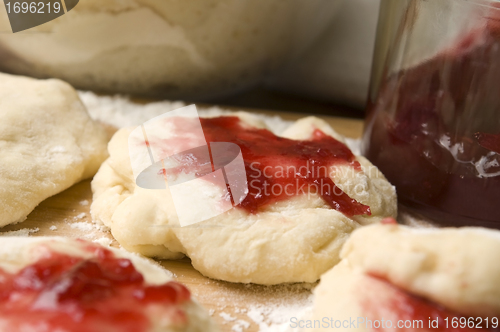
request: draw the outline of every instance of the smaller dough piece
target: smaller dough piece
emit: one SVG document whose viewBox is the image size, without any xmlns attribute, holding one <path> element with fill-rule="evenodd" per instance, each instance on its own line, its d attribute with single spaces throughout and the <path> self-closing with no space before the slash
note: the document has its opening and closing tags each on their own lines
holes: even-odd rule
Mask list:
<svg viewBox="0 0 500 332">
<path fill-rule="evenodd" d="M 154 331 L 159 332 L 187 332 L 218 331 L 207 312 L 194 301 L 186 287 L 172 280 L 172 274 L 166 270 L 142 257 L 120 250 L 105 247 L 90 242 L 59 237 L 36 237 L 32 238 L 4 237 L 0 249 L 0 326 L 0 331 L 20 331 L 43 332 L 47 331 L 138 332 Z"/>
<path fill-rule="evenodd" d="M 38 80 L 25 77 L 0 74 L 0 227 L 25 220 L 28 214 L 43 200 L 68 188 L 79 181 L 93 176 L 106 157 L 107 136 L 103 128 L 91 119 L 76 92 L 70 85 L 59 80 Z"/>
<path fill-rule="evenodd" d="M 370 331 L 373 323 L 378 320 L 375 326 L 384 322 L 388 331 L 390 323 L 394 329 L 400 321 L 424 321 L 420 326 L 402 327 L 406 330 L 414 331 L 435 331 L 437 327 L 429 328 L 429 316 L 433 322 L 440 315 L 439 326 L 445 332 L 446 316 L 450 324 L 453 317 L 490 318 L 489 329 L 494 328 L 491 321 L 493 317 L 500 318 L 500 232 L 479 228 L 467 228 L 417 229 L 394 224 L 378 224 L 362 228 L 354 232 L 343 248 L 341 263 L 323 275 L 320 284 L 314 291 L 315 297 L 313 314 L 310 320 L 321 320 L 325 317 L 334 317 L 336 321 L 353 320 L 357 323 L 351 325 L 346 330 Z M 321 331 L 324 326 L 315 330 Z"/>
</svg>

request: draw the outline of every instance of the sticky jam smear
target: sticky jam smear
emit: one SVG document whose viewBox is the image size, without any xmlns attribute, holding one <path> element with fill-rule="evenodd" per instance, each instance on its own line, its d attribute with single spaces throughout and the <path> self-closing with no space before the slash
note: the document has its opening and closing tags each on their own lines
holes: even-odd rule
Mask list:
<svg viewBox="0 0 500 332">
<path fill-rule="evenodd" d="M 329 176 L 330 166 L 341 165 L 347 165 L 358 171 L 362 168 L 346 145 L 316 129 L 310 140 L 299 141 L 280 137 L 265 129 L 249 128 L 243 125 L 239 117 L 218 117 L 216 118 L 202 118 L 201 123 L 207 142 L 229 142 L 237 144 L 241 149 L 246 171 L 249 193 L 239 206 L 252 214 L 258 212 L 261 208 L 297 195 L 313 192 L 320 195 L 330 207 L 350 217 L 356 215 L 371 215 L 370 207 L 362 204 L 351 198 L 336 185 Z"/>
<path fill-rule="evenodd" d="M 420 297 L 411 294 L 399 288 L 382 278 L 375 276 L 367 275 L 358 289 L 359 295 L 359 303 L 363 313 L 364 320 L 360 326 L 373 331 L 389 331 L 400 330 L 420 332 L 425 331 L 446 332 L 479 330 L 486 331 L 500 331 L 498 322 L 498 318 L 494 318 L 492 323 L 492 318 L 470 318 L 469 326 L 461 324 L 468 319 L 437 304 Z M 397 327 L 398 322 L 402 327 Z"/>
<path fill-rule="evenodd" d="M 111 251 L 93 244 L 85 244 L 87 250 L 93 253 L 94 257 L 90 259 L 75 257 L 52 251 L 45 246 L 35 248 L 45 251 L 43 257 L 33 264 L 26 267 L 15 274 L 10 274 L 0 269 L 0 327 L 2 331 L 21 331 L 44 332 L 60 331 L 83 332 L 136 332 L 149 331 L 152 325 L 147 313 L 154 312 L 155 320 L 160 320 L 172 326 L 184 326 L 187 322 L 187 317 L 179 306 L 190 300 L 190 293 L 182 284 L 171 282 L 158 286 L 146 286 L 142 275 L 135 268 L 129 259 L 116 258 Z"/>
</svg>

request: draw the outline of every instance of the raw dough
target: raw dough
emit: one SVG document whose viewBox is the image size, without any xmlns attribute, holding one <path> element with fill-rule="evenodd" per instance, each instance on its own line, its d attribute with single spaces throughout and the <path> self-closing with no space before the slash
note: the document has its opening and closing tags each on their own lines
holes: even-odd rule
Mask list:
<svg viewBox="0 0 500 332">
<path fill-rule="evenodd" d="M 92 259 L 97 251 L 89 251 L 85 247 L 91 245 L 99 249 L 100 245 L 84 241 L 59 237 L 3 237 L 0 249 L 0 270 L 12 274 L 36 262 L 47 254 L 48 250 L 76 257 L 82 257 L 86 259 Z M 184 304 L 178 305 L 175 309 L 176 314 L 183 313 L 187 316 L 187 324 L 175 325 L 165 318 L 172 309 L 171 305 L 167 304 L 166 308 L 156 306 L 147 312 L 153 325 L 148 331 L 167 332 L 185 332 L 218 331 L 208 314 L 198 303 L 191 299 Z M 144 278 L 146 285 L 159 286 L 172 281 L 172 274 L 158 265 L 137 255 L 122 250 L 106 247 L 106 249 L 111 251 L 115 257 L 129 259 L 137 270 Z M 0 330 L 4 331 L 11 330 L 12 326 L 9 327 L 9 316 L 2 317 L 0 319 Z M 39 331 L 36 328 L 32 330 L 27 325 L 22 330 Z M 0 288 L 3 282 L 0 278 Z"/>
<path fill-rule="evenodd" d="M 382 174 L 363 157 L 356 157 L 367 172 L 363 173 L 351 172 L 349 167 L 340 167 L 333 180 L 352 198 L 371 207 L 372 216 L 357 216 L 350 218 L 326 205 L 321 197 L 313 194 L 298 196 L 268 206 L 265 211 L 252 215 L 241 209 L 235 208 L 205 222 L 188 227 L 179 227 L 169 190 L 150 190 L 137 187 L 133 179 L 128 150 L 128 136 L 132 129 L 122 129 L 115 134 L 108 147 L 110 158 L 101 166 L 92 183 L 94 199 L 91 209 L 93 218 L 111 228 L 112 233 L 125 249 L 149 256 L 168 259 L 175 259 L 187 255 L 191 259 L 193 266 L 205 276 L 233 282 L 272 284 L 291 282 L 314 282 L 326 271 L 338 262 L 340 249 L 351 232 L 362 225 L 379 222 L 385 216 L 395 216 L 397 212 L 395 191 Z M 314 127 L 322 129 L 325 133 L 339 137 L 324 121 L 311 117 L 299 121 L 286 130 L 283 136 L 290 138 L 309 138 Z M 260 127 L 266 126 L 261 121 L 246 113 L 236 113 L 247 124 Z M 220 190 L 214 185 L 205 181 L 203 187 L 199 186 L 191 190 Z M 201 206 L 195 206 L 202 213 Z"/>
<path fill-rule="evenodd" d="M 340 321 L 359 317 L 370 318 L 374 305 L 376 314 L 371 319 L 381 319 L 390 320 L 395 324 L 401 318 L 393 309 L 404 310 L 404 305 L 390 305 L 401 291 L 428 300 L 454 313 L 468 317 L 498 317 L 500 313 L 500 231 L 475 228 L 418 229 L 393 224 L 387 225 L 379 224 L 362 228 L 354 232 L 343 248 L 341 253 L 342 261 L 335 267 L 322 276 L 320 284 L 314 291 L 315 297 L 312 320 L 321 320 L 325 317 L 334 317 Z M 430 331 L 427 319 L 423 327 L 415 330 Z M 372 331 L 362 324 L 358 331 Z"/>
<path fill-rule="evenodd" d="M 106 150 L 107 136 L 102 127 L 91 120 L 73 88 L 64 82 L 57 80 L 37 80 L 24 77 L 0 74 L 0 227 L 25 220 L 27 216 L 41 201 L 66 189 L 75 183 L 92 176 L 107 156 Z"/>
<path fill-rule="evenodd" d="M 434 229 L 418 229 L 394 225 L 381 225 L 356 232 L 343 249 L 342 257 L 346 258 L 352 266 L 358 267 L 365 273 L 370 273 L 387 278 L 390 282 L 417 295 L 425 297 L 463 314 L 478 316 L 479 315 L 500 313 L 500 235 L 499 231 L 473 227 Z"/>
</svg>

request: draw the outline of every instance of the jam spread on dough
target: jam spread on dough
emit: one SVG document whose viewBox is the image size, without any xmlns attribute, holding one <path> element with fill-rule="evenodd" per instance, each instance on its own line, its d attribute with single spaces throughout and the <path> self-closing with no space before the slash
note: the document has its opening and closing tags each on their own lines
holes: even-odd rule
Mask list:
<svg viewBox="0 0 500 332">
<path fill-rule="evenodd" d="M 389 331 L 400 330 L 420 332 L 424 331 L 447 332 L 480 330 L 485 331 L 500 331 L 498 317 L 483 318 L 479 317 L 464 317 L 457 313 L 451 311 L 435 303 L 409 293 L 393 285 L 387 281 L 381 278 L 373 276 L 367 276 L 366 283 L 358 290 L 362 293 L 360 303 L 364 315 L 363 321 L 360 326 L 365 327 L 369 330 L 378 331 Z"/>
<path fill-rule="evenodd" d="M 241 149 L 247 177 L 249 193 L 239 206 L 251 213 L 256 213 L 262 207 L 285 199 L 291 196 L 313 192 L 319 194 L 331 208 L 338 210 L 347 216 L 362 215 L 371 215 L 370 208 L 351 198 L 336 185 L 329 176 L 331 166 L 340 165 L 350 165 L 354 171 L 358 171 L 362 168 L 346 145 L 316 129 L 310 140 L 298 141 L 276 136 L 268 130 L 244 127 L 238 117 L 218 117 L 216 118 L 202 118 L 201 122 L 207 142 L 229 142 L 237 144 Z"/>
<path fill-rule="evenodd" d="M 166 321 L 174 325 L 185 325 L 188 319 L 178 305 L 190 300 L 190 293 L 182 284 L 171 282 L 158 286 L 146 286 L 142 275 L 135 269 L 130 260 L 116 257 L 111 251 L 89 243 L 86 249 L 95 254 L 90 260 L 53 251 L 44 246 L 35 249 L 45 251 L 42 258 L 14 274 L 10 274 L 0 269 L 0 325 L 3 331 L 24 331 L 43 332 L 47 331 L 96 332 L 104 331 L 131 332 L 149 331 L 151 323 L 147 313 L 151 312 L 160 321 Z"/>
</svg>

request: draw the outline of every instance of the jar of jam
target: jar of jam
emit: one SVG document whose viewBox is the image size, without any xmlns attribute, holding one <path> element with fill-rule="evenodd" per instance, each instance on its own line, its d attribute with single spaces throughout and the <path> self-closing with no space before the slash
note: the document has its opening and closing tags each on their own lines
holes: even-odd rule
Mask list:
<svg viewBox="0 0 500 332">
<path fill-rule="evenodd" d="M 381 6 L 363 142 L 363 152 L 386 176 L 396 186 L 400 202 L 410 209 L 443 225 L 470 225 L 500 228 L 500 0 L 382 0 Z"/>
</svg>

